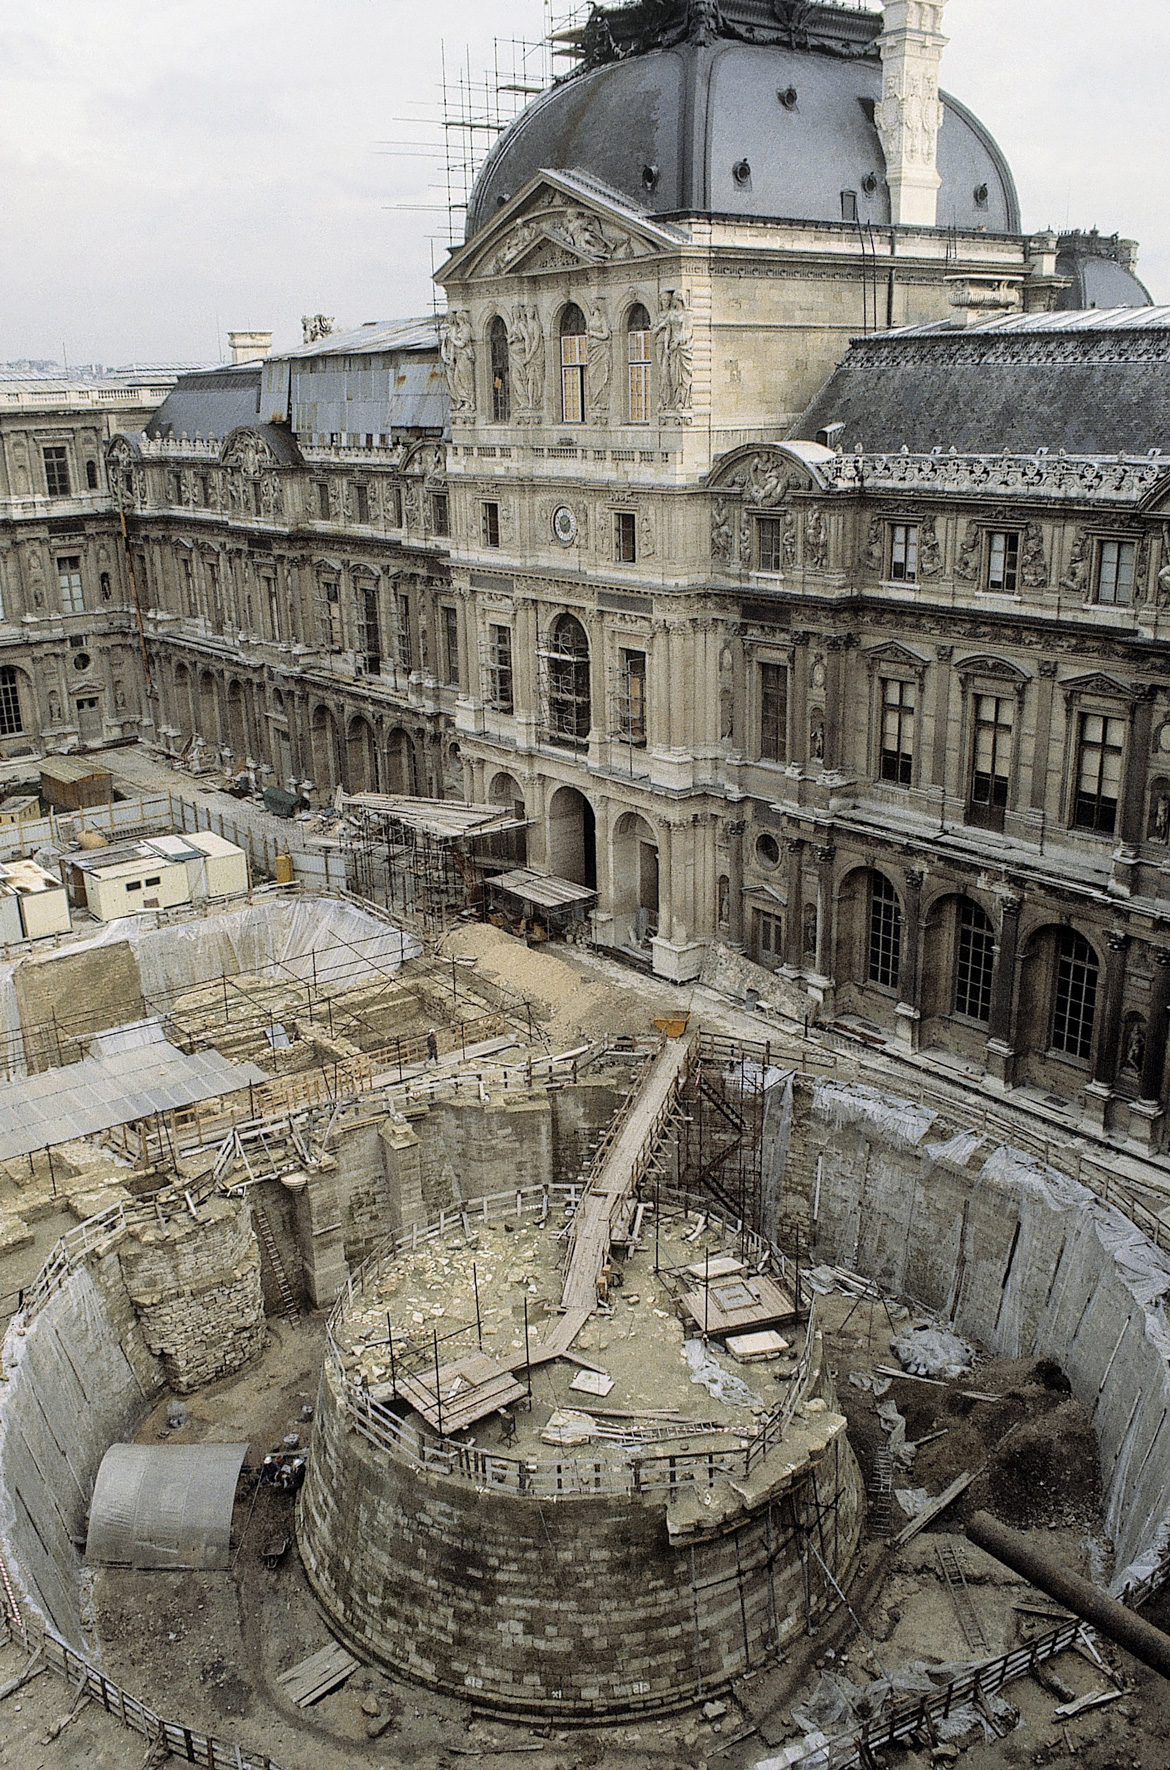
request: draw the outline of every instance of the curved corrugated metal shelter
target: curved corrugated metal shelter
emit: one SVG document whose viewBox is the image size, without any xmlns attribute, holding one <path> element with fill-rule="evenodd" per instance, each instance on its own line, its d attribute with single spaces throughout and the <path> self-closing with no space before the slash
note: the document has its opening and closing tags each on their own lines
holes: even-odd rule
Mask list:
<svg viewBox="0 0 1170 1770">
<path fill-rule="evenodd" d="M 190 1446 L 115 1444 L 106 1452 L 99 1469 L 90 1510 L 86 1555 L 89 1564 L 147 1569 L 224 1570 L 228 1567 L 233 1506 L 240 1471 L 249 1447 L 245 1444 L 207 1444 Z"/>
</svg>

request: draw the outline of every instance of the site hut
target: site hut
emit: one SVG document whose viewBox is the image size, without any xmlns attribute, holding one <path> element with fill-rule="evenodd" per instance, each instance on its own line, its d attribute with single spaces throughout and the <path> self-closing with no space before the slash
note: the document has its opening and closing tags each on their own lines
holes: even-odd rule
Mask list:
<svg viewBox="0 0 1170 1770">
<path fill-rule="evenodd" d="M 56 810 L 71 811 L 110 803 L 113 798 L 113 778 L 110 770 L 83 759 L 67 756 L 48 757 L 40 764 L 41 796 L 46 805 Z"/>
<path fill-rule="evenodd" d="M 6 944 L 24 939 L 33 940 L 70 931 L 71 923 L 67 892 L 61 879 L 33 860 L 23 859 L 0 865 L 0 939 Z"/>
</svg>

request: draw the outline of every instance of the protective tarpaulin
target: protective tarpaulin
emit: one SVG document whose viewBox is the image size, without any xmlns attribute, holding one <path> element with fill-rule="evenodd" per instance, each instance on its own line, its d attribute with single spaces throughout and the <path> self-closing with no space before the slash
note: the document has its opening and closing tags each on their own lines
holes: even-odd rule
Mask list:
<svg viewBox="0 0 1170 1770">
<path fill-rule="evenodd" d="M 86 1551 L 88 1564 L 146 1569 L 224 1570 L 228 1569 L 233 1507 L 240 1470 L 249 1449 L 246 1443 L 185 1446 L 118 1444 L 109 1447 L 99 1469 L 91 1505 Z"/>
</svg>

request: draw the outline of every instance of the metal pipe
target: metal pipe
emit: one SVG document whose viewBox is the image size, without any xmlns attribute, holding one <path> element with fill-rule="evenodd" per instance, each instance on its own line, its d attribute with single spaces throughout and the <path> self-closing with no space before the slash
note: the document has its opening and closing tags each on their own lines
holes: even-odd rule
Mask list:
<svg viewBox="0 0 1170 1770">
<path fill-rule="evenodd" d="M 982 1511 L 975 1514 L 965 1527 L 968 1538 L 1081 1618 L 1090 1623 L 1155 1672 L 1170 1681 L 1170 1637 L 1147 1622 L 1091 1582 L 1057 1564 L 1050 1554 L 1035 1548 L 1027 1538 Z"/>
</svg>

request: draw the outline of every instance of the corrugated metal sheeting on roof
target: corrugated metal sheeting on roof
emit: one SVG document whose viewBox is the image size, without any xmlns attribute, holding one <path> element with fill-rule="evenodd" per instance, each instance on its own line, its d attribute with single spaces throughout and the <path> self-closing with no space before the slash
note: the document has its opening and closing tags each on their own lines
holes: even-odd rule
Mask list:
<svg viewBox="0 0 1170 1770">
<path fill-rule="evenodd" d="M 447 422 L 448 398 L 444 372 L 437 358 L 384 356 L 320 358 L 308 363 L 292 363 L 291 411 L 293 428 L 301 438 L 362 435 L 391 436 L 395 431 L 420 429 L 441 432 Z"/>
<path fill-rule="evenodd" d="M 227 1570 L 233 1509 L 240 1471 L 249 1448 L 246 1443 L 182 1446 L 112 1445 L 99 1468 L 90 1509 L 86 1557 L 89 1564 L 140 1569 Z"/>
<path fill-rule="evenodd" d="M 153 1043 L 117 1051 L 107 1048 L 105 1054 L 0 1085 L 0 1161 L 201 1101 L 225 1095 L 271 1079 L 252 1063 L 234 1063 L 215 1050 L 184 1054 L 168 1043 Z"/>
</svg>

